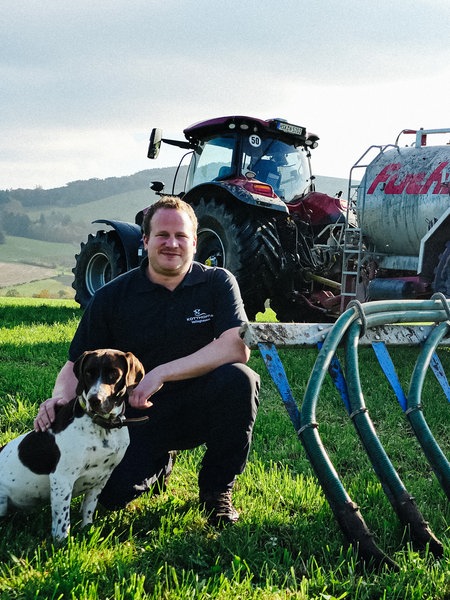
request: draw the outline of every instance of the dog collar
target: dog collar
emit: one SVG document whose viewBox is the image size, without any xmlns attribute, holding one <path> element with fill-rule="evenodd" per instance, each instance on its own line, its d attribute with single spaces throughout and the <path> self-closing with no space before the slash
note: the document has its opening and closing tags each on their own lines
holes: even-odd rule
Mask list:
<svg viewBox="0 0 450 600">
<path fill-rule="evenodd" d="M 106 429 L 112 429 L 121 428 L 124 426 L 128 426 L 136 424 L 141 424 L 149 420 L 148 416 L 133 418 L 126 418 L 124 414 L 125 412 L 125 403 L 123 402 L 120 414 L 110 417 L 102 417 L 102 416 L 87 410 L 86 402 L 82 396 L 78 396 L 78 402 L 83 411 L 91 418 L 94 423 Z"/>
</svg>

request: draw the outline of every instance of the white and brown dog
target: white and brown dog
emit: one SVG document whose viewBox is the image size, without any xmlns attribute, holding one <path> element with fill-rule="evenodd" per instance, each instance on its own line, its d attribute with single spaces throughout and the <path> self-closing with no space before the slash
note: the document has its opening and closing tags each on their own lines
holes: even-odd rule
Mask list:
<svg viewBox="0 0 450 600">
<path fill-rule="evenodd" d="M 28 510 L 43 502 L 50 500 L 52 512 L 52 534 L 55 540 L 62 540 L 68 536 L 70 525 L 70 505 L 72 497 L 85 494 L 82 505 L 82 526 L 91 524 L 99 495 L 115 466 L 121 461 L 129 443 L 128 422 L 124 417 L 125 401 L 129 391 L 135 387 L 144 376 L 143 366 L 133 354 L 109 349 L 85 352 L 74 364 L 74 372 L 78 380 L 77 395 L 71 402 L 59 408 L 54 422 L 48 431 L 26 433 L 14 439 L 0 450 L 0 516 L 6 516 L 9 507 Z"/>
</svg>

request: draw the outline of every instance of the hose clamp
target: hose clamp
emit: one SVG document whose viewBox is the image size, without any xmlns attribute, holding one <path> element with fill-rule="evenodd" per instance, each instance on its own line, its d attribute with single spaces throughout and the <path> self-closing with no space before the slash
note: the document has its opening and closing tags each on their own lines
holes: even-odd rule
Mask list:
<svg viewBox="0 0 450 600">
<path fill-rule="evenodd" d="M 355 308 L 358 314 L 361 321 L 361 328 L 360 337 L 363 337 L 365 335 L 367 328 L 367 318 L 365 314 L 363 306 L 360 301 L 356 300 L 351 300 L 348 305 L 348 308 Z"/>
<path fill-rule="evenodd" d="M 417 411 L 421 411 L 423 410 L 421 405 L 419 403 L 418 405 L 408 408 L 405 412 L 405 416 L 408 416 L 412 413 Z"/>
<path fill-rule="evenodd" d="M 362 407 L 352 412 L 349 416 L 349 417 L 352 421 L 354 418 L 355 417 L 360 414 L 366 413 L 368 412 L 368 408 L 366 407 Z"/>
<path fill-rule="evenodd" d="M 297 435 L 300 436 L 305 430 L 309 428 L 316 429 L 318 428 L 318 423 L 316 422 L 313 422 L 306 424 L 300 428 L 297 432 Z"/>
</svg>

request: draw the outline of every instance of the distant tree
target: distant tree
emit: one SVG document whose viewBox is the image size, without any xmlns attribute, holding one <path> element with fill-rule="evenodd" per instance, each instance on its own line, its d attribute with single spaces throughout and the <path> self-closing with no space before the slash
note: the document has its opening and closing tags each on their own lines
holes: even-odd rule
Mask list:
<svg viewBox="0 0 450 600">
<path fill-rule="evenodd" d="M 50 293 L 48 289 L 43 289 L 38 292 L 34 294 L 33 293 L 33 297 L 38 298 L 50 298 Z"/>
<path fill-rule="evenodd" d="M 13 236 L 28 237 L 30 233 L 31 227 L 31 221 L 27 214 L 22 214 L 6 211 L 3 212 L 2 220 L 4 231 L 8 234 Z"/>
</svg>

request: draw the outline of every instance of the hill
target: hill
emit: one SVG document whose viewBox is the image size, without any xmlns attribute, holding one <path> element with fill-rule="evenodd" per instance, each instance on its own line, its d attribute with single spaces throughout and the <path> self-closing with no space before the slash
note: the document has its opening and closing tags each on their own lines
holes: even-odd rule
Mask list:
<svg viewBox="0 0 450 600">
<path fill-rule="evenodd" d="M 0 191 L 0 248 L 2 244 L 4 235 L 29 238 L 43 241 L 59 243 L 78 243 L 86 238 L 88 233 L 96 231 L 99 226 L 90 224 L 97 219 L 108 219 L 134 222 L 135 214 L 143 208 L 154 202 L 157 197 L 149 188 L 151 181 L 162 181 L 166 183 L 166 191 L 172 194 L 172 183 L 176 170 L 175 166 L 162 169 L 153 169 L 142 171 L 133 175 L 102 180 L 94 179 L 69 183 L 65 186 L 48 190 L 40 189 L 27 190 L 23 189 Z M 333 196 L 340 191 L 345 192 L 347 188 L 347 180 L 316 175 L 316 189 Z M 178 175 L 175 193 L 181 192 L 186 177 L 186 167 L 182 167 Z"/>
<path fill-rule="evenodd" d="M 12 205 L 17 211 L 21 206 L 29 215 L 33 215 L 61 210 L 72 216 L 86 215 L 86 204 L 91 209 L 97 202 L 99 206 L 117 205 L 120 212 L 117 216 L 109 215 L 109 218 L 124 218 L 123 211 L 120 207 L 127 204 L 128 198 L 133 201 L 137 199 L 142 200 L 142 205 L 136 207 L 136 211 L 154 200 L 156 196 L 149 188 L 151 181 L 164 181 L 167 193 L 172 193 L 172 184 L 176 171 L 176 167 L 144 170 L 129 176 L 113 177 L 102 180 L 98 179 L 70 182 L 64 186 L 47 190 L 41 188 L 0 190 L 0 210 Z M 346 192 L 347 186 L 347 179 L 323 176 L 316 176 L 316 187 L 318 191 L 332 195 L 340 191 Z M 178 175 L 175 193 L 181 192 L 186 173 L 186 167 L 182 167 Z M 81 207 L 81 211 L 76 210 Z"/>
<path fill-rule="evenodd" d="M 11 201 L 19 202 L 24 207 L 29 207 L 34 209 L 45 208 L 50 206 L 64 208 L 71 206 L 82 204 L 139 189 L 145 189 L 152 180 L 164 181 L 168 183 L 172 181 L 175 173 L 175 167 L 168 167 L 141 171 L 130 176 L 111 177 L 104 179 L 92 178 L 88 180 L 71 181 L 64 186 L 47 190 L 39 187 L 34 189 L 20 189 L 0 190 L 0 206 L 4 205 Z"/>
<path fill-rule="evenodd" d="M 0 190 L 0 212 L 8 206 L 13 212 L 10 218 L 12 229 L 5 231 L 5 212 L 0 222 L 0 295 L 53 295 L 56 286 L 58 296 L 73 296 L 71 270 L 75 263 L 75 255 L 89 234 L 108 226 L 92 222 L 98 219 L 107 219 L 133 222 L 137 212 L 155 201 L 157 197 L 149 188 L 150 181 L 165 181 L 168 194 L 172 192 L 171 185 L 175 172 L 175 167 L 142 171 L 130 176 L 70 183 L 63 187 L 50 190 Z M 346 196 L 347 184 L 346 179 L 316 176 L 316 189 L 332 196 L 342 190 Z M 184 173 L 181 173 L 180 181 L 184 181 Z M 121 191 L 110 194 L 115 189 Z M 175 189 L 176 193 L 182 190 Z"/>
<path fill-rule="evenodd" d="M 165 190 L 171 194 L 170 183 L 174 177 L 168 169 L 164 178 L 156 179 L 154 172 L 149 171 L 146 185 L 139 188 L 76 205 L 68 206 L 64 209 L 65 215 L 69 216 L 73 223 L 83 222 L 87 231 L 95 231 L 99 228 L 98 224 L 90 227 L 91 222 L 97 219 L 108 219 L 134 222 L 135 215 L 143 208 L 153 203 L 157 198 L 156 194 L 149 187 L 150 181 L 161 180 L 167 183 Z M 343 179 L 316 176 L 316 190 L 333 196 L 341 190 L 346 196 L 347 181 Z M 54 210 L 54 206 L 48 206 L 43 209 L 31 207 L 28 213 L 31 218 L 38 219 L 41 214 L 50 215 Z"/>
</svg>

